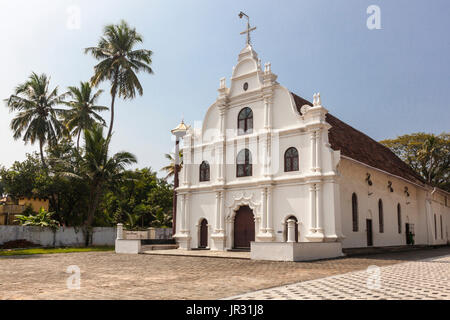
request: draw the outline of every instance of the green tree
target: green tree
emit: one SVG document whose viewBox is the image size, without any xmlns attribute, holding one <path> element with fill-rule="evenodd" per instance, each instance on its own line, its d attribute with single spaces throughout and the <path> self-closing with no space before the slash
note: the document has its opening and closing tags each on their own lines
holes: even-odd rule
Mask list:
<svg viewBox="0 0 450 320">
<path fill-rule="evenodd" d="M 115 187 L 111 187 L 105 196 L 101 206 L 105 216 L 114 224 L 130 222 L 130 214 L 133 222 L 141 227 L 150 227 L 153 223 L 154 215 L 159 211 L 171 216 L 172 214 L 172 201 L 173 191 L 172 187 L 165 179 L 161 179 L 157 177 L 156 173 L 149 168 L 137 169 L 133 171 L 128 171 L 124 173 L 124 178 L 121 184 Z"/>
<path fill-rule="evenodd" d="M 12 121 L 10 126 L 14 133 L 13 135 L 14 139 L 23 138 L 24 142 L 33 144 L 37 141 L 39 145 L 42 164 L 46 168 L 46 163 L 44 157 L 44 144 L 55 144 L 63 131 L 63 127 L 59 119 L 60 115 L 63 113 L 63 109 L 54 108 L 62 102 L 66 94 L 58 95 L 58 88 L 50 89 L 50 78 L 43 74 L 39 75 L 32 73 L 28 80 L 24 83 L 17 86 L 13 94 L 10 98 L 5 100 L 11 112 L 19 112 Z"/>
<path fill-rule="evenodd" d="M 91 129 L 94 123 L 99 123 L 105 126 L 106 124 L 105 120 L 97 113 L 103 111 L 108 110 L 108 108 L 104 106 L 96 105 L 99 97 L 103 91 L 99 90 L 94 93 L 91 86 L 88 82 L 81 82 L 79 87 L 74 87 L 72 86 L 68 88 L 68 93 L 72 100 L 64 103 L 71 108 L 66 111 L 64 116 L 66 125 L 68 130 L 72 135 L 77 137 L 77 149 L 79 149 L 80 137 L 82 132 L 87 129 Z"/>
<path fill-rule="evenodd" d="M 91 230 L 98 207 L 104 193 L 105 188 L 109 185 L 117 186 L 123 179 L 123 174 L 125 167 L 137 162 L 135 156 L 127 152 L 121 152 L 109 157 L 109 138 L 104 139 L 103 132 L 103 127 L 95 124 L 92 130 L 86 130 L 84 134 L 85 144 L 85 150 L 84 154 L 78 153 L 79 163 L 78 161 L 79 168 L 73 173 L 68 172 L 68 176 L 79 178 L 87 183 L 88 187 L 89 199 L 87 203 L 87 217 L 84 223 L 86 240 L 85 245 L 89 245 L 91 234 Z"/>
<path fill-rule="evenodd" d="M 395 139 L 389 139 L 380 142 L 388 147 L 398 156 L 409 165 L 430 184 L 450 192 L 450 134 L 444 133 L 438 135 L 422 133 L 414 133 L 412 134 L 400 136 Z"/>
<path fill-rule="evenodd" d="M 21 162 L 17 161 L 13 163 L 10 169 L 7 169 L 3 167 L 0 170 L 0 179 L 4 189 L 3 192 L 15 199 L 22 197 L 39 197 L 44 198 L 45 196 L 36 187 L 36 179 L 44 171 L 40 163 L 39 156 L 36 152 L 32 154 L 27 154 L 25 160 Z"/>
<path fill-rule="evenodd" d="M 104 81 L 109 81 L 111 86 L 111 117 L 107 139 L 111 138 L 114 123 L 115 101 L 117 96 L 124 99 L 133 99 L 136 95 L 136 91 L 143 96 L 143 88 L 136 74 L 142 71 L 150 74 L 154 73 L 150 66 L 152 51 L 144 49 L 134 49 L 136 45 L 143 42 L 142 36 L 137 32 L 135 28 L 131 28 L 125 21 L 121 21 L 119 25 L 107 25 L 104 29 L 104 33 L 96 47 L 90 47 L 85 49 L 85 53 L 89 53 L 96 59 L 101 61 L 94 67 L 94 75 L 91 80 L 93 85 L 97 86 Z"/>
</svg>

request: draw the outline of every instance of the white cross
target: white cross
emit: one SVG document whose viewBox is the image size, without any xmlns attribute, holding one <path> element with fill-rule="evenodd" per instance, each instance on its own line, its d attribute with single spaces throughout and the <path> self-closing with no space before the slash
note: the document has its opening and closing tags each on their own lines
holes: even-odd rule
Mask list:
<svg viewBox="0 0 450 320">
<path fill-rule="evenodd" d="M 243 35 L 246 34 L 247 36 L 246 44 L 249 45 L 251 44 L 251 40 L 250 33 L 255 30 L 256 30 L 256 27 L 250 27 L 249 17 L 244 13 L 241 11 L 239 14 L 239 18 L 240 16 L 241 20 L 244 15 L 246 17 L 248 21 L 247 22 L 247 29 L 239 34 Z"/>
</svg>

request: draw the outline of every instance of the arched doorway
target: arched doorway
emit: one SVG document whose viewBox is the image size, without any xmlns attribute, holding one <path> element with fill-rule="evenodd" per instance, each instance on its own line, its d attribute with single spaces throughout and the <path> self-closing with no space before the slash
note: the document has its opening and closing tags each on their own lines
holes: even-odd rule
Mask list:
<svg viewBox="0 0 450 320">
<path fill-rule="evenodd" d="M 250 243 L 255 240 L 255 222 L 253 213 L 252 209 L 248 206 L 242 206 L 236 213 L 234 221 L 234 249 L 250 249 Z"/>
<path fill-rule="evenodd" d="M 200 224 L 200 233 L 199 248 L 207 248 L 208 246 L 208 223 L 206 219 L 202 219 L 201 223 Z"/>
<path fill-rule="evenodd" d="M 298 220 L 295 216 L 291 216 L 287 218 L 286 219 L 284 225 L 284 231 L 285 229 L 284 235 L 284 239 L 285 243 L 287 241 L 288 233 L 288 225 L 287 221 L 290 220 L 295 220 L 295 242 L 298 242 L 298 237 L 299 233 L 298 226 Z"/>
</svg>

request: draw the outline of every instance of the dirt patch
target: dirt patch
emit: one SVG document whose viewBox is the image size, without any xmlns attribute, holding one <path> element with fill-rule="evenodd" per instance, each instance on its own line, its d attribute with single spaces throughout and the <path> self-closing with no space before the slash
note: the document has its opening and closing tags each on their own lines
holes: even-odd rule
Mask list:
<svg viewBox="0 0 450 320">
<path fill-rule="evenodd" d="M 17 240 L 6 242 L 2 245 L 0 245 L 0 249 L 10 249 L 27 248 L 31 248 L 40 247 L 40 245 L 39 245 L 23 239 L 19 239 L 21 240 Z"/>
</svg>

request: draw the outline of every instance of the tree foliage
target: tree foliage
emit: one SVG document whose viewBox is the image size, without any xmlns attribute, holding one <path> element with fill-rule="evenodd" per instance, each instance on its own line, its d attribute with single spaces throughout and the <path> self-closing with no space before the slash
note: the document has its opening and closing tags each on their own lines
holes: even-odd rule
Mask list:
<svg viewBox="0 0 450 320">
<path fill-rule="evenodd" d="M 85 53 L 89 53 L 96 59 L 100 61 L 94 68 L 94 75 L 91 79 L 91 83 L 96 86 L 105 81 L 109 81 L 111 86 L 111 118 L 107 137 L 111 138 L 114 121 L 115 105 L 115 100 L 117 96 L 124 99 L 132 99 L 138 94 L 143 96 L 143 88 L 137 75 L 140 72 L 146 72 L 152 75 L 153 71 L 150 66 L 152 62 L 151 58 L 152 51 L 144 49 L 135 49 L 136 45 L 141 44 L 143 40 L 142 36 L 137 32 L 135 28 L 130 27 L 127 22 L 123 21 L 116 25 L 113 24 L 105 26 L 103 35 L 100 39 L 96 47 L 90 47 L 85 49 Z"/>
<path fill-rule="evenodd" d="M 9 99 L 5 100 L 11 112 L 17 113 L 11 122 L 11 128 L 14 134 L 14 139 L 23 138 L 24 142 L 34 144 L 37 140 L 39 143 L 41 159 L 44 168 L 46 165 L 43 152 L 44 145 L 48 144 L 52 145 L 56 143 L 63 132 L 63 127 L 59 119 L 64 110 L 55 107 L 61 104 L 65 95 L 58 95 L 58 87 L 50 90 L 50 78 L 43 74 L 39 75 L 32 73 L 27 81 L 17 86 L 14 92 Z"/>
<path fill-rule="evenodd" d="M 18 215 L 16 216 L 16 220 L 20 225 L 27 226 L 34 226 L 50 228 L 54 230 L 56 230 L 59 226 L 59 222 L 51 217 L 55 214 L 53 212 L 49 212 L 47 211 L 43 208 L 41 208 L 38 213 L 36 213 L 28 215 Z"/>
<path fill-rule="evenodd" d="M 438 135 L 422 133 L 414 133 L 407 135 L 399 136 L 398 138 L 381 141 L 381 143 L 388 147 L 398 156 L 409 165 L 430 184 L 450 192 L 450 134 L 445 133 Z"/>
<path fill-rule="evenodd" d="M 108 108 L 103 106 L 97 105 L 97 102 L 103 90 L 99 90 L 94 93 L 91 85 L 87 82 L 81 82 L 79 87 L 70 86 L 68 94 L 72 100 L 64 102 L 64 104 L 71 108 L 64 112 L 64 122 L 69 132 L 75 137 L 77 137 L 77 147 L 79 150 L 79 145 L 81 134 L 84 130 L 88 130 L 98 123 L 105 126 L 106 123 L 99 113 L 99 112 L 108 110 Z"/>
<path fill-rule="evenodd" d="M 120 222 L 125 223 L 127 227 L 135 228 L 138 227 L 147 227 L 153 225 L 155 220 L 162 215 L 172 216 L 172 201 L 173 191 L 172 186 L 163 179 L 158 178 L 155 172 L 148 168 L 125 172 L 123 183 L 119 186 L 111 189 L 107 193 L 101 206 L 104 213 L 114 224 Z M 167 218 L 160 226 L 171 226 L 171 218 Z"/>
</svg>

